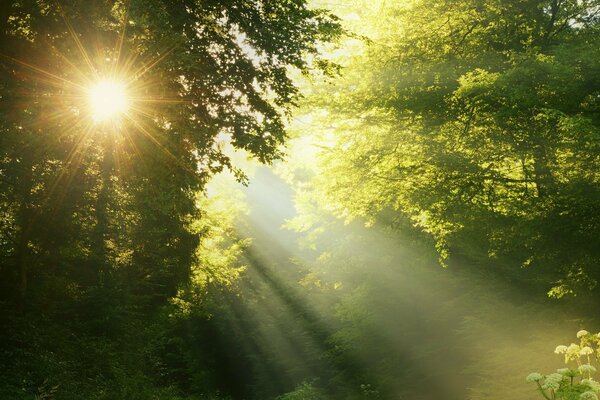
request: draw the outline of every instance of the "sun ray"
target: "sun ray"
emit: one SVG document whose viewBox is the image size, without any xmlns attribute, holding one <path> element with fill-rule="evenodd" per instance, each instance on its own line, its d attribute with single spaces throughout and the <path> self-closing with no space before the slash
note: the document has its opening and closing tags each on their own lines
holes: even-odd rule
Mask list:
<svg viewBox="0 0 600 400">
<path fill-rule="evenodd" d="M 96 77 L 98 76 L 98 72 L 95 67 L 83 45 L 65 13 L 59 3 L 58 5 L 58 9 L 69 32 L 86 64 L 88 65 L 91 74 Z"/>
<path fill-rule="evenodd" d="M 132 110 L 136 115 L 143 116 L 149 118 L 153 118 L 156 116 L 155 115 L 150 113 L 150 112 L 145 110 L 144 108 L 141 108 L 137 105 L 133 104 L 130 108 L 131 112 Z M 132 113 L 129 113 L 130 119 L 133 118 L 133 117 Z"/>
<path fill-rule="evenodd" d="M 164 154 L 166 161 L 186 172 L 197 181 L 204 183 L 194 162 L 179 158 L 162 143 L 153 122 L 159 113 L 158 105 L 189 104 L 190 100 L 169 96 L 142 95 L 153 92 L 152 88 L 160 83 L 147 76 L 177 48 L 178 43 L 161 46 L 164 50 L 154 57 L 143 60 L 138 59 L 135 53 L 126 52 L 126 48 L 129 1 L 126 0 L 125 13 L 120 21 L 121 29 L 111 49 L 107 49 L 111 56 L 97 58 L 107 61 L 106 65 L 97 65 L 94 52 L 84 46 L 85 37 L 78 34 L 60 4 L 58 9 L 71 40 L 69 46 L 74 49 L 75 59 L 51 43 L 47 46 L 52 55 L 67 67 L 58 73 L 28 61 L 2 54 L 0 56 L 21 67 L 23 71 L 31 71 L 31 80 L 48 87 L 39 86 L 36 90 L 44 90 L 44 96 L 54 108 L 54 112 L 45 109 L 37 120 L 32 120 L 28 126 L 44 127 L 49 124 L 58 128 L 56 132 L 70 147 L 60 159 L 60 166 L 52 180 L 48 182 L 47 202 L 60 201 L 68 192 L 67 188 L 72 185 L 81 167 L 87 165 L 88 152 L 96 148 L 94 144 L 98 135 L 111 135 L 113 140 L 119 137 L 124 140 L 103 150 L 110 151 L 119 165 L 111 174 L 120 173 L 123 164 L 119 146 L 125 144 L 130 147 L 130 152 L 142 163 L 147 164 L 146 156 L 131 134 L 138 132 L 148 138 L 157 148 L 159 154 Z"/>
<path fill-rule="evenodd" d="M 71 86 L 81 90 L 86 90 L 85 86 L 82 85 L 65 78 L 63 78 L 58 75 L 52 73 L 34 65 L 29 63 L 12 57 L 4 54 L 0 53 L 0 57 L 1 56 L 29 69 L 39 73 L 47 77 L 54 79 L 59 82 L 65 83 Z"/>
<path fill-rule="evenodd" d="M 148 63 L 144 64 L 134 72 L 131 75 L 131 82 L 139 79 L 142 77 L 163 60 L 179 46 L 175 44 L 154 59 L 149 61 Z"/>
<path fill-rule="evenodd" d="M 121 26 L 121 31 L 118 37 L 117 42 L 115 46 L 116 53 L 113 62 L 113 69 L 112 74 L 115 75 L 117 74 L 117 70 L 120 60 L 124 43 L 125 35 L 127 27 L 129 11 L 130 1 L 126 0 L 125 3 L 125 10 L 124 15 Z"/>
<path fill-rule="evenodd" d="M 131 122 L 136 126 L 136 128 L 152 141 L 152 142 L 158 146 L 159 150 L 169 157 L 168 158 L 175 162 L 175 164 L 187 172 L 193 177 L 197 180 L 201 181 L 201 179 L 198 175 L 197 171 L 192 169 L 181 160 L 178 158 L 171 152 L 153 135 L 142 125 L 140 121 L 136 120 L 136 119 L 126 115 Z"/>
<path fill-rule="evenodd" d="M 145 157 L 144 158 L 143 153 L 137 145 L 131 136 L 130 132 L 128 130 L 124 130 L 123 132 L 123 136 L 124 138 L 130 146 L 136 156 L 138 156 L 137 160 L 142 163 L 145 168 L 148 164 Z"/>
<path fill-rule="evenodd" d="M 51 48 L 56 55 L 64 62 L 72 68 L 85 85 L 81 86 L 86 86 L 90 84 L 94 81 L 91 77 L 78 67 L 55 46 L 45 41 L 49 48 Z"/>
<path fill-rule="evenodd" d="M 50 196 L 60 187 L 69 185 L 72 181 L 74 174 L 86 153 L 87 152 L 83 150 L 90 147 L 89 139 L 91 136 L 94 128 L 92 123 L 88 122 L 83 130 L 83 134 L 79 135 L 78 139 L 70 150 L 63 167 L 61 171 L 54 181 L 54 182 L 49 189 L 49 194 Z M 61 182 L 66 176 L 67 180 L 63 186 Z M 74 130 L 78 129 L 78 125 L 74 125 L 71 129 Z"/>
<path fill-rule="evenodd" d="M 139 103 L 147 103 L 170 104 L 191 104 L 191 101 L 189 100 L 174 98 L 163 98 L 141 97 L 130 97 L 132 101 L 132 102 Z"/>
</svg>

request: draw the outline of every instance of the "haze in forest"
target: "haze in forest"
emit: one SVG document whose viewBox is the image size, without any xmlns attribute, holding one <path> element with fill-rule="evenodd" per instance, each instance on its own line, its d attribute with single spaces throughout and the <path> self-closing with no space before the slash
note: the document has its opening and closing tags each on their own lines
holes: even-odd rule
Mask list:
<svg viewBox="0 0 600 400">
<path fill-rule="evenodd" d="M 50 1 L 7 1 L 0 5 L 0 322 L 0 399 L 43 400 L 489 400 L 500 399 L 597 400 L 600 392 L 596 369 L 600 355 L 598 267 L 600 260 L 600 2 L 596 0 L 482 0 L 312 1 L 180 0 Z"/>
</svg>

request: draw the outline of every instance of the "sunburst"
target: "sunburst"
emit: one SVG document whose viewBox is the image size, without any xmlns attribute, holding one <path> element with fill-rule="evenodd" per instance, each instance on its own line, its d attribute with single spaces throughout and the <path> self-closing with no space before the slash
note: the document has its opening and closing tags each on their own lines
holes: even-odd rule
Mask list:
<svg viewBox="0 0 600 400">
<path fill-rule="evenodd" d="M 44 101 L 45 115 L 29 123 L 33 126 L 42 126 L 50 130 L 56 129 L 57 134 L 66 139 L 61 142 L 71 144 L 64 162 L 64 167 L 50 185 L 48 196 L 53 196 L 70 183 L 86 155 L 101 148 L 100 153 L 111 152 L 116 167 L 110 173 L 121 174 L 120 159 L 133 155 L 144 164 L 150 148 L 140 145 L 139 137 L 144 137 L 155 146 L 154 150 L 162 154 L 175 168 L 180 169 L 202 182 L 197 169 L 189 163 L 189 159 L 173 153 L 166 145 L 166 132 L 171 125 L 168 120 L 173 105 L 188 103 L 176 90 L 166 94 L 163 88 L 164 81 L 156 79 L 153 73 L 165 59 L 170 56 L 179 44 L 165 41 L 150 58 L 141 59 L 125 45 L 128 19 L 123 17 L 114 48 L 105 47 L 105 41 L 97 43 L 84 43 L 83 36 L 77 34 L 68 17 L 58 8 L 74 46 L 59 48 L 51 44 L 48 49 L 54 60 L 60 61 L 64 68 L 60 70 L 35 63 L 34 59 L 19 59 L 7 54 L 0 54 L 5 59 L 22 68 L 32 83 L 36 81 L 35 90 L 30 93 L 32 99 Z"/>
<path fill-rule="evenodd" d="M 121 81 L 110 79 L 103 79 L 93 84 L 88 91 L 88 98 L 91 116 L 94 121 L 98 122 L 102 122 L 119 119 L 128 111 L 130 100 L 126 85 Z"/>
</svg>

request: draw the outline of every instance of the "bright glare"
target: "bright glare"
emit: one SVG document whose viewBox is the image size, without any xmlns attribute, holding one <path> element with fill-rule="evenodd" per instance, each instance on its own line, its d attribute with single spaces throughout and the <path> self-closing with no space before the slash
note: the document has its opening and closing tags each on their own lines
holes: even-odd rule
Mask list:
<svg viewBox="0 0 600 400">
<path fill-rule="evenodd" d="M 89 91 L 89 98 L 93 120 L 100 121 L 104 121 L 115 118 L 128 110 L 128 99 L 124 84 L 117 81 L 108 80 L 104 80 L 95 84 Z"/>
</svg>

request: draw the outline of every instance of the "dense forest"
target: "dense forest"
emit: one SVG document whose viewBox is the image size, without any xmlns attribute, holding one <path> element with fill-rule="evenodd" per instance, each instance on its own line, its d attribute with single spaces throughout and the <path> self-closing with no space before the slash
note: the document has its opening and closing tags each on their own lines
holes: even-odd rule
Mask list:
<svg viewBox="0 0 600 400">
<path fill-rule="evenodd" d="M 598 400 L 600 355 L 600 265 L 600 0 L 8 0 L 0 4 L 0 400 L 493 400 L 497 399 Z"/>
</svg>

